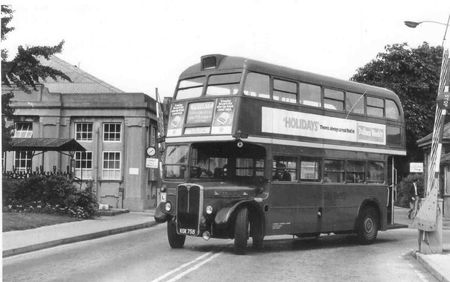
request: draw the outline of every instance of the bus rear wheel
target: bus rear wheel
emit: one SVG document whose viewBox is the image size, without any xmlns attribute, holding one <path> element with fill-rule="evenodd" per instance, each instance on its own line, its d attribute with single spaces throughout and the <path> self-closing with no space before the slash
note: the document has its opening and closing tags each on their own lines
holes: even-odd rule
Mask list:
<svg viewBox="0 0 450 282">
<path fill-rule="evenodd" d="M 171 247 L 172 248 L 183 248 L 185 242 L 186 236 L 184 235 L 180 235 L 176 233 L 176 226 L 175 221 L 171 220 L 170 220 L 168 221 L 167 222 L 167 233 L 169 244 Z"/>
<path fill-rule="evenodd" d="M 249 235 L 249 227 L 248 212 L 247 208 L 241 208 L 237 213 L 235 221 L 234 232 L 234 247 L 235 253 L 240 254 L 245 254 L 247 246 L 247 243 Z"/>
<path fill-rule="evenodd" d="M 357 237 L 360 244 L 371 244 L 376 240 L 379 227 L 379 220 L 377 210 L 373 207 L 365 207 L 361 212 L 358 218 L 357 227 Z"/>
</svg>

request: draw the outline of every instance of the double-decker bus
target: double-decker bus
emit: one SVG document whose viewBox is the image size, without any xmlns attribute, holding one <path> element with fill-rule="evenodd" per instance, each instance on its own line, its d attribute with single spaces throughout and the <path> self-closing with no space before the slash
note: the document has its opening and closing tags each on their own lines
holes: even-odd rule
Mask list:
<svg viewBox="0 0 450 282">
<path fill-rule="evenodd" d="M 157 222 L 167 222 L 168 241 L 172 248 L 184 247 L 186 235 L 208 238 L 233 238 L 236 253 L 245 253 L 249 237 L 254 247 L 261 247 L 265 236 L 287 234 L 302 236 L 318 236 L 322 233 L 356 233 L 360 243 L 372 243 L 376 238 L 379 230 L 385 230 L 392 222 L 392 177 L 395 164 L 394 157 L 406 154 L 403 110 L 398 96 L 390 90 L 274 65 L 244 58 L 219 55 L 202 56 L 201 62 L 186 69 L 180 76 L 170 108 L 163 164 L 163 179 L 161 189 L 161 201 L 155 213 Z"/>
</svg>

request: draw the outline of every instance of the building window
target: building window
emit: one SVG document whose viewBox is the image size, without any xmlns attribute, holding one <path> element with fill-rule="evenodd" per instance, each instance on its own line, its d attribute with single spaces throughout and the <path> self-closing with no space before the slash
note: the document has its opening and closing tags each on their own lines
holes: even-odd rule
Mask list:
<svg viewBox="0 0 450 282">
<path fill-rule="evenodd" d="M 28 172 L 26 171 L 32 168 L 32 155 L 33 155 L 31 151 L 17 151 L 15 154 L 15 168 L 16 172 Z"/>
<path fill-rule="evenodd" d="M 121 178 L 121 161 L 120 152 L 103 152 L 103 179 L 116 180 L 120 180 Z"/>
<path fill-rule="evenodd" d="M 92 179 L 92 152 L 76 152 L 75 155 L 75 177 L 82 179 Z"/>
<path fill-rule="evenodd" d="M 91 123 L 75 123 L 75 139 L 78 141 L 92 141 L 93 131 L 93 124 Z"/>
<path fill-rule="evenodd" d="M 274 157 L 273 165 L 273 169 L 272 176 L 273 180 L 284 181 L 296 181 L 297 172 L 296 159 L 295 157 Z"/>
<path fill-rule="evenodd" d="M 320 181 L 320 173 L 321 169 L 320 166 L 321 160 L 319 159 L 312 158 L 302 157 L 300 163 L 300 180 L 303 181 Z"/>
<path fill-rule="evenodd" d="M 121 140 L 121 123 L 104 123 L 103 128 L 103 140 L 107 142 L 120 142 Z"/>
<path fill-rule="evenodd" d="M 15 125 L 14 136 L 12 137 L 17 138 L 31 138 L 33 134 L 32 122 L 16 122 Z"/>
<path fill-rule="evenodd" d="M 344 93 L 345 92 L 331 89 L 324 88 L 324 108 L 333 110 L 342 111 L 344 110 Z"/>
<path fill-rule="evenodd" d="M 324 163 L 324 182 L 327 183 L 331 182 L 332 183 L 343 183 L 344 181 L 344 161 L 340 160 L 325 160 Z"/>
</svg>

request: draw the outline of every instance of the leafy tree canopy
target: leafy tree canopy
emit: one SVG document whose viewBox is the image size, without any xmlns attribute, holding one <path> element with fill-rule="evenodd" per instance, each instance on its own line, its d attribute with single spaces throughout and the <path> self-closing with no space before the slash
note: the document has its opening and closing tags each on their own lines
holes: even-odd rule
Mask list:
<svg viewBox="0 0 450 282">
<path fill-rule="evenodd" d="M 406 43 L 400 44 L 387 45 L 384 52 L 379 53 L 376 58 L 364 66 L 358 69 L 357 72 L 351 79 L 355 81 L 387 88 L 393 90 L 399 97 L 402 103 L 404 111 L 406 123 L 406 140 L 408 159 L 411 161 L 421 161 L 423 158 L 423 154 L 416 145 L 417 140 L 432 132 L 434 123 L 435 103 L 439 81 L 440 70 L 442 55 L 442 47 L 432 47 L 425 42 L 416 48 L 410 48 Z"/>
<path fill-rule="evenodd" d="M 48 60 L 51 55 L 62 52 L 64 41 L 61 41 L 57 46 L 39 46 L 27 47 L 19 46 L 17 54 L 12 60 L 8 60 L 8 54 L 7 50 L 1 49 L 1 56 L 2 60 L 1 65 L 2 87 L 2 151 L 8 150 L 11 128 L 6 127 L 6 120 L 12 118 L 13 110 L 10 106 L 10 102 L 13 97 L 13 91 L 4 91 L 4 86 L 15 87 L 28 93 L 32 90 L 37 90 L 36 86 L 44 81 L 48 78 L 72 81 L 66 74 L 58 70 L 41 64 L 38 57 L 42 57 Z M 8 33 L 14 30 L 9 24 L 13 18 L 14 11 L 7 5 L 1 5 L 1 41 L 6 40 Z"/>
</svg>

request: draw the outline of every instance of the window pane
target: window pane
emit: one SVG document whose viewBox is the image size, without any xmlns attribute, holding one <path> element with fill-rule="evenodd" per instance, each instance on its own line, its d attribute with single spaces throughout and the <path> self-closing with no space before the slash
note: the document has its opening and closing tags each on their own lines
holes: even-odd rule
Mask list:
<svg viewBox="0 0 450 282">
<path fill-rule="evenodd" d="M 212 96 L 217 95 L 217 96 L 222 95 L 235 95 L 238 93 L 239 89 L 239 84 L 223 84 L 225 85 L 221 85 L 209 86 L 207 88 L 206 95 Z"/>
<path fill-rule="evenodd" d="M 395 102 L 387 99 L 386 102 L 386 117 L 391 119 L 398 120 L 400 116 L 398 108 Z"/>
<path fill-rule="evenodd" d="M 370 106 L 382 108 L 384 108 L 384 106 L 383 99 L 371 97 L 367 97 L 367 105 Z"/>
<path fill-rule="evenodd" d="M 284 181 L 296 181 L 297 179 L 296 158 L 294 157 L 274 157 L 272 173 L 272 178 L 273 180 Z"/>
<path fill-rule="evenodd" d="M 304 105 L 317 107 L 321 107 L 321 90 L 320 86 L 309 84 L 304 83 L 300 83 L 300 103 Z"/>
<path fill-rule="evenodd" d="M 369 161 L 368 164 L 368 170 L 367 181 L 371 183 L 384 183 L 384 164 L 383 162 Z"/>
<path fill-rule="evenodd" d="M 344 161 L 338 160 L 325 160 L 324 163 L 324 176 L 323 178 L 324 182 L 340 183 L 344 182 Z"/>
<path fill-rule="evenodd" d="M 387 144 L 392 145 L 400 145 L 402 140 L 401 139 L 401 132 L 400 127 L 397 127 L 387 126 L 386 130 L 387 138 Z"/>
<path fill-rule="evenodd" d="M 204 82 L 205 82 L 206 78 L 202 76 L 203 77 L 188 78 L 190 79 L 181 80 L 179 84 L 179 89 L 184 88 L 195 87 L 199 87 L 203 86 Z"/>
<path fill-rule="evenodd" d="M 346 168 L 346 182 L 349 183 L 363 183 L 365 180 L 365 162 L 363 161 L 347 161 Z"/>
<path fill-rule="evenodd" d="M 300 162 L 300 179 L 303 181 L 319 181 L 320 179 L 320 159 L 306 158 L 302 158 Z"/>
<path fill-rule="evenodd" d="M 344 99 L 344 93 L 341 91 L 330 89 L 324 88 L 324 97 L 330 98 L 335 100 L 339 100 L 343 101 Z"/>
<path fill-rule="evenodd" d="M 236 175 L 239 176 L 253 176 L 254 167 L 253 166 L 253 159 L 249 158 L 237 158 L 236 161 Z"/>
<path fill-rule="evenodd" d="M 382 108 L 378 108 L 367 106 L 367 114 L 368 116 L 377 117 L 383 117 L 383 110 Z"/>
<path fill-rule="evenodd" d="M 209 78 L 208 85 L 225 84 L 239 84 L 242 74 L 240 73 L 235 73 L 231 74 L 227 74 L 215 75 L 211 75 Z"/>
<path fill-rule="evenodd" d="M 104 126 L 104 141 L 116 141 L 116 142 L 120 141 L 121 125 L 120 123 L 105 123 Z"/>
<path fill-rule="evenodd" d="M 328 99 L 325 98 L 324 101 L 324 108 L 327 109 L 342 111 L 343 111 L 343 107 L 344 105 L 343 101 L 340 101 Z"/>
<path fill-rule="evenodd" d="M 273 99 L 279 101 L 287 102 L 292 103 L 297 103 L 296 94 L 288 93 L 275 90 L 273 92 Z"/>
<path fill-rule="evenodd" d="M 201 87 L 198 87 L 194 88 L 190 88 L 182 89 L 178 90 L 176 97 L 176 99 L 185 99 L 189 98 L 200 97 L 202 93 L 203 88 Z"/>
<path fill-rule="evenodd" d="M 244 89 L 244 95 L 245 95 L 264 98 L 270 98 L 270 86 L 269 88 L 270 82 L 269 77 L 270 76 L 257 73 L 248 73 L 246 79 Z"/>
<path fill-rule="evenodd" d="M 93 124 L 91 123 L 76 123 L 75 126 L 75 137 L 77 141 L 92 141 L 92 134 Z"/>
<path fill-rule="evenodd" d="M 360 114 L 364 114 L 364 97 L 363 95 L 349 92 L 347 92 L 345 101 L 346 107 L 346 111 L 350 113 Z"/>
<path fill-rule="evenodd" d="M 292 82 L 282 80 L 274 79 L 274 89 L 286 92 L 295 93 L 297 92 L 297 84 Z"/>
</svg>

